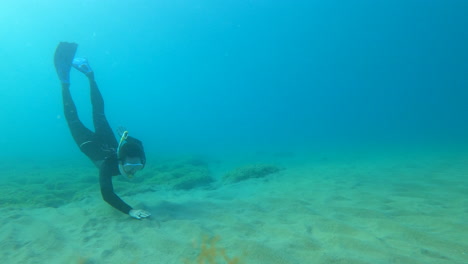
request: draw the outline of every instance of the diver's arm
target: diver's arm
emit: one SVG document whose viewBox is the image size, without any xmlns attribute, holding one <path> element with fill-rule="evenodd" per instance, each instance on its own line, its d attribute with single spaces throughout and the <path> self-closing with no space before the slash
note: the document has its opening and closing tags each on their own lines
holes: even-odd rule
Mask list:
<svg viewBox="0 0 468 264">
<path fill-rule="evenodd" d="M 114 193 L 112 181 L 112 170 L 108 160 L 105 160 L 101 167 L 99 176 L 100 180 L 100 187 L 102 196 L 105 201 L 112 206 L 118 210 L 128 215 L 133 208 L 127 204 Z"/>
</svg>

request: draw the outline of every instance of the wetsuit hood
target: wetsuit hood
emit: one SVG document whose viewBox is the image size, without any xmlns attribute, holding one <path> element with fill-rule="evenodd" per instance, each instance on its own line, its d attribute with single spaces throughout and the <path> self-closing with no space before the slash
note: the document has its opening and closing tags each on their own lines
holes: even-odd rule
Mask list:
<svg viewBox="0 0 468 264">
<path fill-rule="evenodd" d="M 145 165 L 146 161 L 145 153 L 144 150 L 143 145 L 141 141 L 135 138 L 129 136 L 126 140 L 126 142 L 124 142 L 119 146 L 118 153 L 118 157 L 120 161 L 124 160 L 127 157 L 139 157 L 141 160 L 143 165 Z"/>
</svg>

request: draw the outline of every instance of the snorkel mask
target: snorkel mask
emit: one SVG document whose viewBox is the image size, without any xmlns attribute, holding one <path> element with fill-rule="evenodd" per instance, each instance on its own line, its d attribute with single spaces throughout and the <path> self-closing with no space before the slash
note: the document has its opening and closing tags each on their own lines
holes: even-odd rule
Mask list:
<svg viewBox="0 0 468 264">
<path fill-rule="evenodd" d="M 138 171 L 143 169 L 146 161 L 144 152 L 143 147 L 141 141 L 134 138 L 128 136 L 128 131 L 123 131 L 117 150 L 117 152 L 119 163 L 118 167 L 121 174 L 126 176 L 129 178 L 133 178 L 134 174 Z"/>
</svg>

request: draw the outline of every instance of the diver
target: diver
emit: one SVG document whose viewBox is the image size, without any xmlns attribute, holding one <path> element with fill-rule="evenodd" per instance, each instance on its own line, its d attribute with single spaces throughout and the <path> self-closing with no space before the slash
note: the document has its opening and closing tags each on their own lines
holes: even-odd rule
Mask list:
<svg viewBox="0 0 468 264">
<path fill-rule="evenodd" d="M 142 142 L 132 137 L 128 136 L 128 132 L 121 129 L 118 131 L 120 138 L 119 143 L 116 139 L 105 116 L 104 109 L 104 101 L 96 83 L 93 72 L 87 60 L 83 58 L 74 58 L 78 46 L 76 43 L 60 42 L 55 51 L 54 61 L 55 67 L 62 86 L 62 93 L 64 110 L 64 114 L 73 138 L 80 149 L 95 165 L 99 170 L 99 176 L 100 188 L 103 199 L 109 204 L 118 210 L 134 218 L 139 219 L 148 217 L 152 214 L 144 210 L 138 209 L 134 209 L 127 204 L 114 193 L 112 181 L 112 177 L 120 174 L 131 178 L 137 172 L 143 169 L 146 162 L 146 158 Z M 77 111 L 70 92 L 70 71 L 72 66 L 82 73 L 89 79 L 93 121 L 95 132 L 93 132 L 84 126 L 78 116 Z"/>
</svg>

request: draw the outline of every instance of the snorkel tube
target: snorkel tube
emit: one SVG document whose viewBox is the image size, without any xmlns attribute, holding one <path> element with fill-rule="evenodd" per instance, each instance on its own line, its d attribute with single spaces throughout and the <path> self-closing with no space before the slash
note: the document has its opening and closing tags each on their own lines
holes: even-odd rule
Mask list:
<svg viewBox="0 0 468 264">
<path fill-rule="evenodd" d="M 128 137 L 128 131 L 124 131 L 121 136 L 117 150 L 118 162 L 118 167 L 121 174 L 126 176 L 130 179 L 133 178 L 133 175 L 126 173 L 123 167 L 123 158 L 121 154 L 121 149 L 124 144 L 125 144 Z"/>
<path fill-rule="evenodd" d="M 122 134 L 121 138 L 120 139 L 119 144 L 117 149 L 118 159 L 121 160 L 122 156 L 121 158 L 121 154 L 120 152 L 121 148 L 124 144 L 124 142 L 125 144 L 128 137 L 128 131 L 124 131 Z"/>
</svg>

